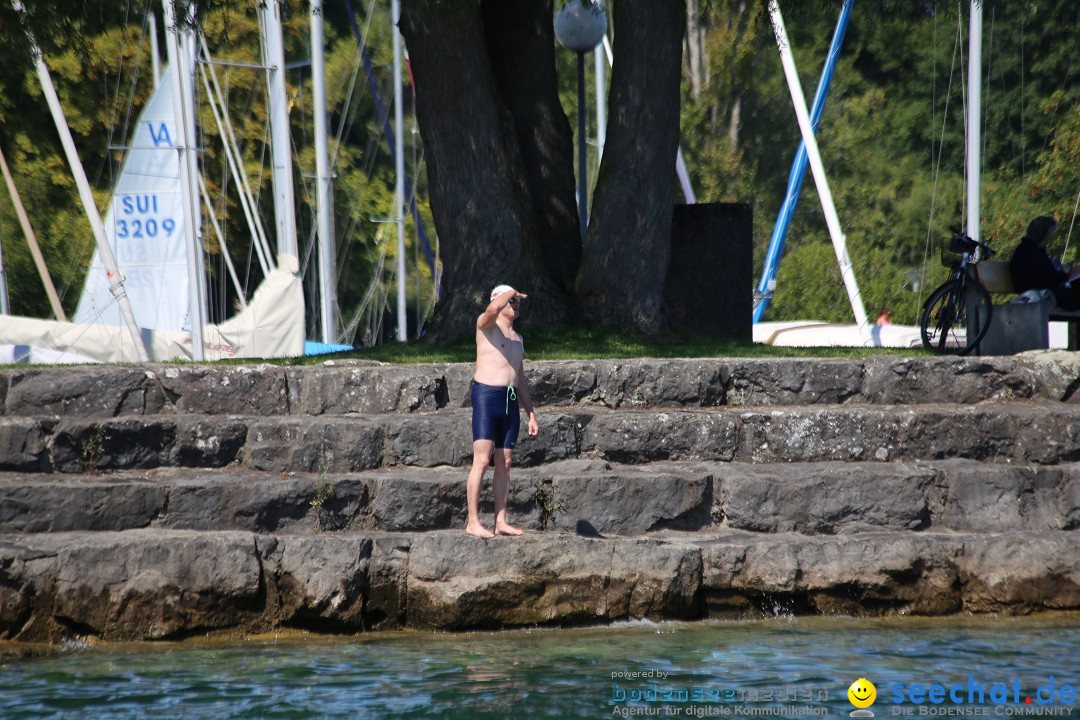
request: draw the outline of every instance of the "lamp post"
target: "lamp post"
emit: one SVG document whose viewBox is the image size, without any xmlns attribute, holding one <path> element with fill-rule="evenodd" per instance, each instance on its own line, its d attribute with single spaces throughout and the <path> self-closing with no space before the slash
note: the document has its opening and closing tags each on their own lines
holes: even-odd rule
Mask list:
<svg viewBox="0 0 1080 720">
<path fill-rule="evenodd" d="M 604 36 L 607 28 L 607 18 L 598 0 L 568 0 L 554 18 L 554 29 L 557 40 L 565 48 L 577 53 L 578 107 L 578 198 L 580 230 L 582 245 L 585 241 L 588 223 L 586 136 L 585 131 L 585 53 L 594 49 Z"/>
</svg>

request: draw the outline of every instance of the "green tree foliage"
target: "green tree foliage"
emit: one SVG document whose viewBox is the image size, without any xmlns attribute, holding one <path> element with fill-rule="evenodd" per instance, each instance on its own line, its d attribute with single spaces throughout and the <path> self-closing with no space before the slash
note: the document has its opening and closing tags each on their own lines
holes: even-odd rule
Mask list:
<svg viewBox="0 0 1080 720">
<path fill-rule="evenodd" d="M 899 322 L 914 323 L 920 302 L 944 275 L 939 244 L 965 217 L 964 170 L 968 2 L 856 0 L 818 137 L 830 184 L 868 313 L 888 305 Z M 33 0 L 22 16 L 0 1 L 0 142 L 54 277 L 72 308 L 93 243 L 32 69 L 24 28 L 31 28 L 45 54 L 102 209 L 121 159 L 135 115 L 149 93 L 149 47 L 143 29 L 144 10 L 159 4 L 113 0 Z M 1080 184 L 1080 84 L 1074 80 L 1080 31 L 1080 6 L 1072 0 L 1033 2 L 984 0 L 982 179 L 982 234 L 1006 257 L 1032 216 L 1051 213 L 1063 224 L 1056 249 L 1075 262 L 1078 240 L 1070 237 Z M 765 0 L 685 0 L 688 16 L 682 92 L 681 143 L 699 200 L 750 202 L 754 205 L 756 281 L 800 137 L 777 53 Z M 335 155 L 335 216 L 343 323 L 350 320 L 376 278 L 375 309 L 358 318 L 357 342 L 382 319 L 381 299 L 393 278 L 393 226 L 372 221 L 390 216 L 394 168 L 341 4 L 327 3 L 327 100 Z M 850 313 L 814 184 L 808 171 L 767 319 L 850 320 Z M 234 67 L 218 69 L 267 226 L 270 215 L 269 175 L 265 169 L 266 109 L 258 71 Z M 842 2 L 797 2 L 781 2 L 805 95 L 812 98 Z M 303 259 L 310 262 L 314 160 L 311 144 L 310 69 L 289 70 Z M 255 3 L 200 2 L 198 20 L 217 59 L 257 62 Z M 0 238 L 14 312 L 45 317 L 50 313 L 6 192 L 0 192 Z M 389 1 L 353 3 L 363 25 L 366 8 L 375 7 L 367 41 L 387 103 L 391 97 Z M 260 277 L 235 199 L 214 201 L 232 253 L 249 293 Z M 286 53 L 290 61 L 309 58 L 306 4 L 288 3 Z M 222 150 L 211 129 L 201 140 L 206 178 L 214 197 L 233 185 L 222 165 Z M 431 280 L 409 233 L 409 273 L 421 280 L 419 288 L 410 283 L 409 306 L 431 307 Z M 576 90 L 573 54 L 556 52 L 561 100 L 570 118 L 575 118 Z M 424 152 L 417 133 L 407 133 L 409 171 Z M 427 195 L 424 171 L 413 175 L 422 201 Z M 425 201 L 420 204 L 430 234 L 435 228 Z M 232 303 L 226 291 L 216 302 L 221 313 Z M 221 250 L 209 232 L 206 247 L 211 254 Z M 588 174 L 596 178 L 595 153 L 590 153 Z M 203 104 L 200 117 L 209 126 L 210 114 Z"/>
<path fill-rule="evenodd" d="M 149 35 L 145 21 L 148 8 L 158 12 L 159 44 L 164 65 L 165 32 L 158 3 L 74 3 L 52 8 L 52 15 L 0 10 L 0 32 L 6 41 L 0 53 L 8 62 L 0 68 L 0 143 L 67 312 L 73 311 L 95 245 L 33 67 L 23 27 L 29 27 L 41 46 L 101 212 L 105 212 L 133 125 L 152 88 Z M 334 160 L 334 209 L 340 314 L 347 340 L 361 342 L 369 325 L 374 331 L 383 321 L 384 297 L 393 289 L 397 250 L 393 226 L 381 221 L 392 216 L 394 179 L 393 161 L 358 54 L 356 42 L 341 5 L 333 2 L 325 15 L 326 83 L 331 156 Z M 214 66 L 265 228 L 273 228 L 264 72 L 252 66 L 260 62 L 256 3 L 202 3 L 198 23 L 216 62 Z M 237 299 L 226 279 L 222 249 L 208 222 L 211 211 L 221 228 L 245 292 L 249 297 L 262 277 L 232 179 L 226 167 L 224 149 L 200 74 L 196 81 L 201 169 L 212 199 L 212 208 L 204 208 L 204 243 L 211 275 L 211 317 L 217 321 L 232 312 Z M 315 163 L 311 90 L 308 5 L 295 2 L 288 5 L 284 23 L 286 59 L 296 64 L 287 73 L 296 185 L 298 232 L 308 298 L 308 329 L 316 327 L 317 292 L 313 248 L 315 220 Z M 13 313 L 47 318 L 50 310 L 6 190 L 0 193 L 0 233 Z M 389 107 L 394 97 L 389 69 L 392 55 L 389 2 L 381 0 L 356 10 L 384 101 Z M 409 313 L 424 318 L 434 302 L 430 269 L 420 256 L 410 222 L 407 252 Z M 432 218 L 426 204 L 426 176 L 418 170 L 424 154 L 411 117 L 411 90 L 406 86 L 406 163 L 418 195 L 420 212 L 432 237 Z"/>
<path fill-rule="evenodd" d="M 952 225 L 964 225 L 965 115 L 968 3 L 909 3 L 856 0 L 818 135 L 827 174 L 868 313 L 890 305 L 898 322 L 914 323 L 921 300 L 944 276 L 939 247 Z M 1073 82 L 1080 8 L 1070 0 L 1024 3 L 985 1 L 983 37 L 982 233 L 1006 258 L 1032 216 L 1053 213 L 1067 230 L 1080 186 L 1073 155 L 1080 83 Z M 756 281 L 800 137 L 771 30 L 761 4 L 716 0 L 700 6 L 710 73 L 698 94 L 691 79 L 684 83 L 683 145 L 700 199 L 754 202 Z M 811 174 L 808 170 L 777 278 L 777 290 L 766 320 L 807 318 L 849 322 L 852 318 Z M 781 3 L 805 95 L 811 100 L 837 20 L 840 3 Z M 738 127 L 732 130 L 732 107 L 739 107 Z"/>
</svg>

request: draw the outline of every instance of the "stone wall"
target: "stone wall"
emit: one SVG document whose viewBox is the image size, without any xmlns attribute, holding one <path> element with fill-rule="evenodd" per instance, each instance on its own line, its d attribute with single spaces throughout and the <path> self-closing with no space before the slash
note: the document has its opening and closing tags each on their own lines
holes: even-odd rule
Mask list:
<svg viewBox="0 0 1080 720">
<path fill-rule="evenodd" d="M 541 362 L 529 364 L 528 378 L 543 429 L 540 438 L 521 441 L 512 473 L 510 511 L 527 535 L 483 540 L 464 535 L 464 478 L 470 459 L 468 365 L 175 366 L 0 370 L 0 639 L 51 643 L 78 636 L 112 640 L 178 638 L 215 631 L 254 632 L 290 627 L 334 633 L 412 627 L 453 629 L 599 623 L 636 618 L 755 617 L 780 613 L 855 614 L 1029 613 L 1080 609 L 1080 409 L 1080 360 L 1067 353 L 1033 353 L 1010 358 L 726 359 Z M 481 514 L 491 523 L 490 486 L 485 485 Z"/>
</svg>

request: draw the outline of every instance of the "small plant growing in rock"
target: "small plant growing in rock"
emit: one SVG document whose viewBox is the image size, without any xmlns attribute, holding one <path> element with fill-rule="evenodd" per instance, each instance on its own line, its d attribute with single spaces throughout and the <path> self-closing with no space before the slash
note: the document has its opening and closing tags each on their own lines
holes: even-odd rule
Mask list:
<svg viewBox="0 0 1080 720">
<path fill-rule="evenodd" d="M 534 501 L 540 512 L 540 517 L 541 529 L 546 530 L 549 524 L 553 521 L 555 513 L 565 505 L 564 501 L 556 500 L 553 483 L 550 479 L 548 480 L 538 480 L 534 485 Z"/>
<path fill-rule="evenodd" d="M 330 511 L 326 504 L 333 498 L 335 486 L 334 481 L 327 481 L 325 476 L 327 471 L 326 467 L 320 467 L 316 481 L 314 495 L 310 502 L 311 507 L 315 510 L 316 516 L 316 530 L 320 532 L 324 529 L 327 517 Z"/>
<path fill-rule="evenodd" d="M 98 466 L 104 454 L 104 443 L 105 431 L 103 427 L 99 425 L 94 425 L 87 436 L 81 441 L 80 446 L 83 469 L 87 474 L 98 474 Z"/>
</svg>

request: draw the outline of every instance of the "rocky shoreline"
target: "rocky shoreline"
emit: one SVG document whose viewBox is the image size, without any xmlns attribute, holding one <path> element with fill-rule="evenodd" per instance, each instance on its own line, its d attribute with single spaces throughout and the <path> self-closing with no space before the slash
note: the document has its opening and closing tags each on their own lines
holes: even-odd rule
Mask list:
<svg viewBox="0 0 1080 720">
<path fill-rule="evenodd" d="M 404 628 L 461 629 L 605 623 L 628 619 L 752 618 L 776 614 L 873 615 L 1023 614 L 1080 610 L 1080 384 L 1080 361 L 1068 353 L 1041 352 L 1006 358 L 927 358 L 565 361 L 531 363 L 528 379 L 545 431 L 519 448 L 509 504 L 527 536 L 483 541 L 463 534 L 464 474 L 468 456 L 468 365 L 155 366 L 0 370 L 0 639 L 29 644 L 91 638 L 109 641 L 179 639 L 219 632 L 258 633 L 288 628 L 338 634 Z"/>
</svg>

